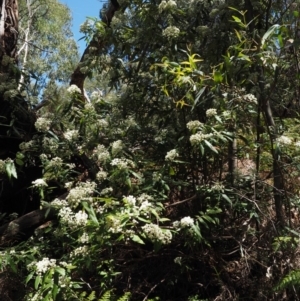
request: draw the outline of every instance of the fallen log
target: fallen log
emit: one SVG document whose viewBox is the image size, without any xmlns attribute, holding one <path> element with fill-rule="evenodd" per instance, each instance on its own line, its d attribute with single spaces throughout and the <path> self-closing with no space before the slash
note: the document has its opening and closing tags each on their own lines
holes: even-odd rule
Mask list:
<svg viewBox="0 0 300 301">
<path fill-rule="evenodd" d="M 22 216 L 0 227 L 0 247 L 6 247 L 13 246 L 21 242 L 26 240 L 31 237 L 34 233 L 35 229 L 47 222 L 53 220 L 57 220 L 57 210 L 49 207 L 50 208 L 41 209 L 33 211 Z"/>
</svg>

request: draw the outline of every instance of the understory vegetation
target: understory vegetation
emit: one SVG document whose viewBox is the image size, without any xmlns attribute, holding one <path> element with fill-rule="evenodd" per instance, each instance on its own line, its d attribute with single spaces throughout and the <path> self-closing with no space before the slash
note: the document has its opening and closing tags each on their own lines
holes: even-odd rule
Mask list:
<svg viewBox="0 0 300 301">
<path fill-rule="evenodd" d="M 0 49 L 0 207 L 1 213 L 0 300 L 140 301 L 300 300 L 300 267 L 299 228 L 300 193 L 299 44 L 300 1 L 172 0 L 128 0 L 110 1 L 101 11 L 101 19 L 90 18 L 79 28 L 88 46 L 80 60 L 70 30 L 70 11 L 56 0 L 27 0 L 19 3 L 19 18 L 18 65 L 15 52 Z M 14 37 L 6 22 L 3 40 L 10 48 Z M 11 14 L 10 1 L 6 0 L 6 10 Z"/>
</svg>

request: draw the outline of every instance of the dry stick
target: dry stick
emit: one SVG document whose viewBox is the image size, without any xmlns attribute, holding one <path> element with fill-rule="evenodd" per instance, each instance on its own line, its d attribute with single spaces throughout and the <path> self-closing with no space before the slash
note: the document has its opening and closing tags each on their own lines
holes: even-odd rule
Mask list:
<svg viewBox="0 0 300 301">
<path fill-rule="evenodd" d="M 184 203 L 192 200 L 196 199 L 197 195 L 195 193 L 195 195 L 187 199 L 174 203 L 173 203 L 169 205 L 165 206 L 167 208 L 172 206 L 176 206 L 176 205 Z"/>
<path fill-rule="evenodd" d="M 146 301 L 148 298 L 148 297 L 151 293 L 157 286 L 165 281 L 165 279 L 162 279 L 161 281 L 152 287 L 146 296 L 142 301 Z"/>
</svg>

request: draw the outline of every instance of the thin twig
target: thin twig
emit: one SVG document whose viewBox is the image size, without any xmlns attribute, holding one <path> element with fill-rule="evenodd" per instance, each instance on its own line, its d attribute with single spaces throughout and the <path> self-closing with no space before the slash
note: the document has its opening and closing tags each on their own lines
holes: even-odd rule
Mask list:
<svg viewBox="0 0 300 301">
<path fill-rule="evenodd" d="M 176 206 L 176 205 L 184 203 L 192 200 L 196 199 L 196 195 L 197 197 L 196 193 L 195 195 L 187 199 L 174 203 L 170 204 L 166 206 L 165 207 L 167 208 L 172 206 Z"/>
<path fill-rule="evenodd" d="M 165 281 L 165 279 L 162 279 L 161 281 L 152 287 L 146 296 L 142 301 L 146 301 L 148 298 L 148 297 L 157 286 Z"/>
</svg>

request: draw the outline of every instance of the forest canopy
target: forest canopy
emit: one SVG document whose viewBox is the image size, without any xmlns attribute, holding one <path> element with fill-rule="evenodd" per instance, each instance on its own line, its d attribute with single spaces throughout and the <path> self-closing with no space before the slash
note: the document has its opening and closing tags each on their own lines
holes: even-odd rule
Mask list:
<svg viewBox="0 0 300 301">
<path fill-rule="evenodd" d="M 67 300 L 154 301 L 255 300 L 300 300 L 299 223 L 300 146 L 299 129 L 299 36 L 300 1 L 170 0 L 120 0 L 99 4 L 99 18 L 89 18 L 79 27 L 87 47 L 80 58 L 70 29 L 71 11 L 57 0 L 0 0 L 0 282 L 0 300 L 52 301 Z"/>
</svg>

